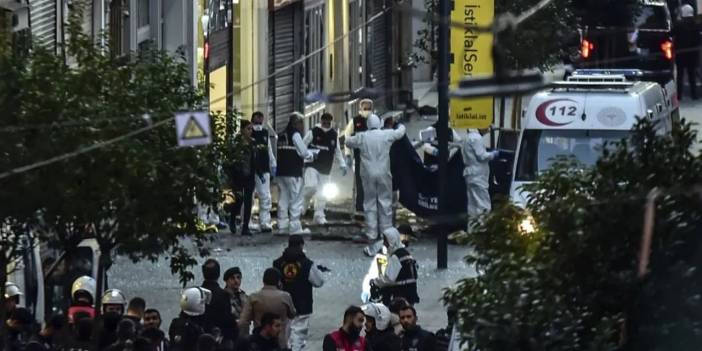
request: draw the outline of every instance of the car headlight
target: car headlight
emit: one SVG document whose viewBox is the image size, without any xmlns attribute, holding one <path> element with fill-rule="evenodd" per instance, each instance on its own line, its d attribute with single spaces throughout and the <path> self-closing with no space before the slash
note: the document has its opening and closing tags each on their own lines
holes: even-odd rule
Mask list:
<svg viewBox="0 0 702 351">
<path fill-rule="evenodd" d="M 522 235 L 527 235 L 531 234 L 535 232 L 537 228 L 536 224 L 532 215 L 529 215 L 521 221 L 519 225 L 519 229 Z"/>
<path fill-rule="evenodd" d="M 339 195 L 339 191 L 338 186 L 334 183 L 327 183 L 323 186 L 322 191 L 322 196 L 324 196 L 327 200 L 331 200 L 335 198 Z"/>
</svg>

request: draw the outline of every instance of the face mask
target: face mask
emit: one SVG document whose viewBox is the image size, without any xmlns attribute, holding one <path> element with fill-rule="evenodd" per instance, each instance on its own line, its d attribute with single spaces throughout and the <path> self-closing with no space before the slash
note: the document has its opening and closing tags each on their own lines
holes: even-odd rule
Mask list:
<svg viewBox="0 0 702 351">
<path fill-rule="evenodd" d="M 367 118 L 371 113 L 371 111 L 369 110 L 360 110 L 359 113 L 359 115 L 365 118 Z"/>
<path fill-rule="evenodd" d="M 253 130 L 256 131 L 262 131 L 263 129 L 263 125 L 255 124 L 253 126 Z"/>
<path fill-rule="evenodd" d="M 325 132 L 329 132 L 327 131 L 331 130 L 331 127 L 324 127 L 323 125 L 319 127 Z"/>
</svg>

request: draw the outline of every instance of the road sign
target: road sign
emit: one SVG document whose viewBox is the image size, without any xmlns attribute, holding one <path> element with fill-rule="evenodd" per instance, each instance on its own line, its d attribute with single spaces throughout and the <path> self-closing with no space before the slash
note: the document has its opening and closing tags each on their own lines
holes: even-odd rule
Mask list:
<svg viewBox="0 0 702 351">
<path fill-rule="evenodd" d="M 212 140 L 211 133 L 210 121 L 208 112 L 182 112 L 176 114 L 176 127 L 178 142 L 178 146 L 186 146 L 205 145 L 210 144 Z"/>
<path fill-rule="evenodd" d="M 492 54 L 493 37 L 491 33 L 479 32 L 473 29 L 451 28 L 450 42 L 452 59 L 449 76 L 451 84 L 451 89 L 455 89 L 463 78 L 477 77 L 494 73 Z M 452 128 L 462 129 L 475 128 L 479 129 L 488 127 L 492 124 L 494 112 L 494 98 L 490 96 L 470 99 L 451 98 L 449 107 L 450 113 L 449 117 Z M 455 0 L 451 17 L 451 21 L 482 27 L 491 26 L 494 16 L 494 0 Z"/>
</svg>

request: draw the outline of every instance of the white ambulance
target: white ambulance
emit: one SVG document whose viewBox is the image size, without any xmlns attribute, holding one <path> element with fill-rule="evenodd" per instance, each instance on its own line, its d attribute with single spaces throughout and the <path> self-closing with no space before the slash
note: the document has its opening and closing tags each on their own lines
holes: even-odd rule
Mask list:
<svg viewBox="0 0 702 351">
<path fill-rule="evenodd" d="M 667 103 L 664 90 L 660 85 L 654 82 L 628 81 L 624 75 L 602 74 L 590 70 L 584 74 L 575 73 L 566 81 L 554 83 L 551 87 L 535 94 L 530 100 L 522 118 L 522 129 L 517 145 L 510 189 L 510 198 L 514 203 L 524 206 L 528 195 L 521 188 L 524 184 L 535 181 L 539 175 L 550 167 L 556 156 L 573 156 L 586 166 L 594 166 L 602 150 L 603 144 L 608 141 L 617 141 L 627 137 L 639 117 L 654 120 L 660 133 L 669 133 L 672 125 L 671 117 L 672 107 Z"/>
</svg>

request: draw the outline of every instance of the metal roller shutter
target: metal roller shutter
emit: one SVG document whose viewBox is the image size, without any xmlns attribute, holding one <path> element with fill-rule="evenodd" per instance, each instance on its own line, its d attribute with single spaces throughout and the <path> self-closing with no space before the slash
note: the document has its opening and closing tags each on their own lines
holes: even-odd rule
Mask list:
<svg viewBox="0 0 702 351">
<path fill-rule="evenodd" d="M 43 46 L 52 51 L 55 51 L 57 38 L 56 36 L 57 32 L 57 0 L 35 0 L 30 2 L 30 6 L 31 32 L 35 40 L 35 44 Z"/>
<path fill-rule="evenodd" d="M 390 23 L 390 12 L 386 13 L 369 24 L 368 29 L 368 50 L 367 54 L 368 60 L 368 73 L 367 86 L 385 91 L 389 89 L 390 80 L 389 73 L 391 58 L 390 43 L 389 36 L 391 32 L 389 25 Z M 385 0 L 368 0 L 368 6 L 367 19 L 381 12 L 385 9 Z M 385 112 L 388 108 L 389 96 L 381 95 L 374 103 L 374 108 L 380 113 Z"/>
<path fill-rule="evenodd" d="M 301 44 L 297 42 L 301 40 L 300 26 L 301 8 L 296 3 L 277 10 L 273 12 L 271 24 L 270 56 L 270 72 L 276 72 L 280 69 L 289 65 L 300 56 Z M 273 104 L 273 120 L 276 131 L 281 132 L 287 124 L 288 116 L 294 111 L 300 108 L 301 65 L 297 65 L 278 74 L 268 83 Z"/>
</svg>

